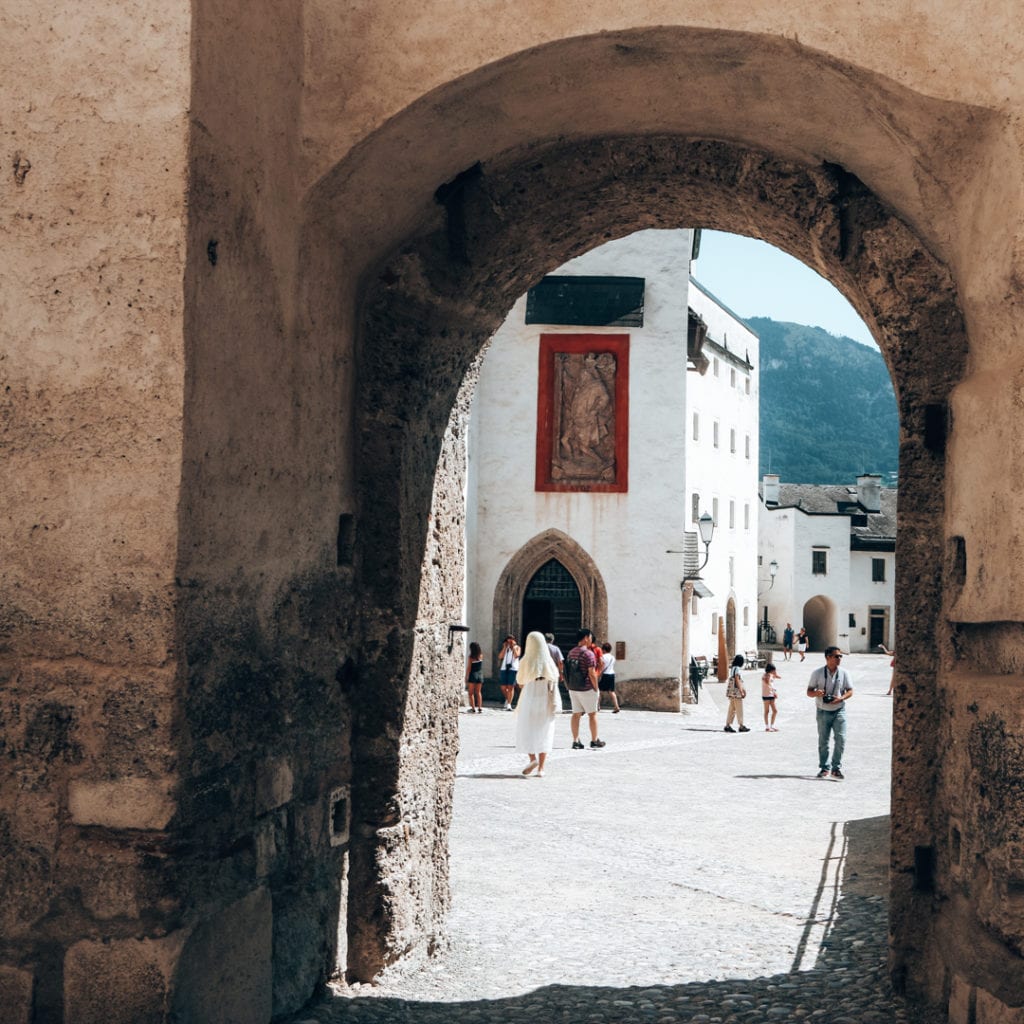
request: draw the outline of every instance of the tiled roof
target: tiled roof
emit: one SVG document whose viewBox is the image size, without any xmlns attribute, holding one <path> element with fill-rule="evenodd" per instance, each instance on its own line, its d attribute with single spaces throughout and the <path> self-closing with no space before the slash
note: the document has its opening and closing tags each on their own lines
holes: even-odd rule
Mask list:
<svg viewBox="0 0 1024 1024">
<path fill-rule="evenodd" d="M 851 537 L 855 546 L 870 547 L 881 541 L 895 542 L 897 523 L 897 489 L 884 487 L 880 491 L 880 512 L 868 513 L 857 503 L 857 486 L 841 485 L 820 485 L 779 483 L 779 503 L 775 508 L 796 508 L 809 515 L 866 515 L 867 525 L 851 525 Z"/>
</svg>

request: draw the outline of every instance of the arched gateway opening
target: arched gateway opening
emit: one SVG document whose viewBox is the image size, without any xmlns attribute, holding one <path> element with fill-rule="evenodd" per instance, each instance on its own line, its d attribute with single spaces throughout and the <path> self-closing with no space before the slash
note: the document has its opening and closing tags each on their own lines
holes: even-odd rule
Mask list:
<svg viewBox="0 0 1024 1024">
<path fill-rule="evenodd" d="M 824 595 L 816 595 L 805 603 L 802 614 L 802 623 L 808 632 L 809 645 L 808 649 L 812 651 L 823 651 L 827 646 L 839 644 L 836 607 L 834 601 Z"/>
<path fill-rule="evenodd" d="M 457 555 L 456 518 L 446 536 L 439 532 L 438 504 L 462 489 L 457 441 L 479 351 L 517 297 L 546 272 L 598 242 L 646 227 L 703 226 L 760 236 L 817 268 L 845 294 L 873 330 L 891 370 L 902 414 L 901 509 L 915 509 L 902 523 L 900 538 L 903 578 L 918 582 L 898 587 L 902 623 L 937 623 L 942 603 L 943 522 L 944 408 L 965 363 L 966 339 L 953 281 L 932 246 L 856 175 L 857 152 L 847 150 L 847 165 L 776 148 L 768 130 L 759 131 L 760 146 L 654 131 L 650 135 L 618 134 L 549 143 L 538 136 L 529 144 L 472 161 L 440 182 L 419 215 L 423 228 L 410 230 L 364 285 L 359 330 L 359 431 L 364 454 L 359 477 L 361 508 L 390 511 L 363 519 L 360 535 L 367 589 L 390 625 L 367 648 L 389 649 L 388 659 L 365 658 L 362 682 L 400 708 L 412 695 L 398 665 L 423 662 L 416 624 L 440 620 L 443 606 L 395 605 L 396 593 L 419 594 L 421 566 Z M 932 849 L 945 827 L 900 766 L 934 759 L 936 730 L 927 701 L 900 701 L 894 753 L 892 922 L 895 976 L 917 992 L 927 988 L 921 943 L 931 928 L 932 913 L 919 877 L 922 848 Z M 394 848 L 371 827 L 351 844 L 349 972 L 364 979 L 401 954 L 407 940 L 388 909 L 416 902 L 405 881 L 409 850 Z M 904 642 L 915 650 L 903 680 L 908 693 L 933 685 L 938 656 L 930 627 Z M 373 827 L 381 782 L 399 792 L 408 786 L 397 740 L 390 782 L 373 773 L 373 796 L 354 779 L 354 812 Z M 445 903 L 443 862 L 434 851 L 436 899 L 422 926 L 427 934 L 439 926 Z M 441 795 L 451 776 L 444 754 L 431 771 Z M 354 751 L 357 774 L 364 755 L 357 735 Z M 704 125 L 729 123 L 718 113 Z"/>
<path fill-rule="evenodd" d="M 473 168 L 439 193 L 450 202 L 445 224 L 403 246 L 367 286 L 360 344 L 362 438 L 379 453 L 360 480 L 367 507 L 396 507 L 396 485 L 418 501 L 400 500 L 401 513 L 363 524 L 362 544 L 392 572 L 415 579 L 420 559 L 394 562 L 392 553 L 422 550 L 424 561 L 437 558 L 436 532 L 423 550 L 431 499 L 456 489 L 455 452 L 442 450 L 444 429 L 463 389 L 471 387 L 476 355 L 515 297 L 546 271 L 598 241 L 644 227 L 699 225 L 757 234 L 822 269 L 846 293 L 876 331 L 893 375 L 902 415 L 901 501 L 919 513 L 901 529 L 902 572 L 923 582 L 900 591 L 904 620 L 934 621 L 942 605 L 938 578 L 923 567 L 942 563 L 940 481 L 944 470 L 942 446 L 926 432 L 964 364 L 965 339 L 953 285 L 946 270 L 906 225 L 849 171 L 828 164 L 807 165 L 725 142 L 661 136 L 598 139 L 510 154 Z M 909 960 L 913 933 L 927 925 L 920 893 L 904 881 L 920 846 L 928 814 L 913 784 L 904 786 L 897 766 L 893 799 L 893 861 L 899 866 L 892 898 L 894 929 Z M 398 952 L 374 902 L 361 904 L 359 893 L 372 893 L 382 878 L 380 845 L 370 836 L 363 850 L 353 843 L 351 883 L 355 909 L 349 967 L 357 977 L 368 977 Z M 901 706 L 895 765 L 905 762 L 909 735 L 915 759 L 934 756 L 921 747 L 935 731 L 924 706 L 909 701 Z M 398 358 L 417 395 L 418 415 L 397 409 L 393 383 Z M 407 682 L 366 662 L 362 669 L 401 704 Z M 921 686 L 937 652 L 920 649 Z M 373 441 L 385 424 L 392 432 L 388 451 Z M 406 632 L 412 637 L 415 619 L 410 608 Z M 402 409 L 408 411 L 408 391 L 401 389 Z"/>
<path fill-rule="evenodd" d="M 270 861 L 259 920 L 272 923 L 275 1007 L 289 1007 L 322 976 L 335 949 L 322 935 L 340 900 L 348 925 L 342 966 L 358 981 L 439 941 L 449 900 L 446 842 L 454 769 L 457 668 L 447 652 L 448 626 L 460 622 L 465 425 L 480 352 L 517 297 L 549 271 L 600 242 L 643 228 L 706 227 L 761 237 L 815 267 L 844 293 L 871 328 L 892 372 L 901 414 L 899 635 L 900 673 L 894 742 L 891 912 L 892 970 L 897 984 L 921 999 L 942 1003 L 956 972 L 1012 1006 L 1024 1001 L 1020 984 L 1011 985 L 1020 921 L 987 897 L 991 870 L 1006 888 L 1014 879 L 1006 856 L 979 870 L 972 837 L 951 819 L 960 780 L 945 768 L 947 730 L 971 731 L 973 724 L 942 725 L 935 693 L 943 657 L 954 664 L 942 631 L 944 609 L 965 583 L 963 548 L 946 539 L 947 402 L 965 370 L 967 338 L 945 247 L 948 160 L 963 165 L 993 126 L 985 113 L 938 102 L 788 40 L 738 33 L 656 29 L 559 40 L 448 83 L 404 110 L 322 177 L 303 202 L 300 247 L 306 270 L 290 323 L 310 381 L 348 357 L 344 339 L 354 338 L 353 425 L 352 502 L 338 516 L 318 509 L 316 536 L 328 535 L 347 580 L 337 601 L 319 577 L 301 578 L 301 598 L 254 610 L 306 641 L 277 672 L 278 647 L 236 681 L 252 699 L 234 704 L 220 676 L 234 645 L 247 668 L 253 646 L 244 628 L 206 637 L 201 592 L 184 615 L 193 630 L 189 666 L 197 802 L 191 817 L 243 799 L 217 778 L 220 735 L 198 727 L 213 717 L 257 754 L 286 744 L 265 729 L 266 678 L 286 697 L 293 689 L 314 707 L 304 675 L 329 678 L 331 638 L 339 635 L 353 655 L 337 670 L 332 727 L 290 723 L 289 744 L 303 746 L 305 776 L 296 779 L 270 758 L 260 788 L 268 815 L 283 792 L 301 794 L 311 808 L 331 807 L 326 826 L 312 812 L 300 819 L 303 848 L 292 860 Z M 201 414 L 196 411 L 190 481 L 197 505 L 216 491 L 204 470 Z M 211 869 L 195 904 L 224 907 L 245 892 Z M 216 388 L 198 371 L 189 410 L 218 409 Z M 191 244 L 205 252 L 215 214 L 196 209 Z M 191 281 L 195 308 L 218 302 L 214 287 L 196 271 Z M 312 390 L 327 420 L 338 394 Z M 348 856 L 348 895 L 338 892 L 342 853 Z M 275 851 L 272 823 L 252 848 Z M 270 281 L 281 267 L 264 268 L 262 251 L 249 256 Z M 194 160 L 200 177 L 214 159 L 201 151 Z M 956 117 L 968 127 L 952 138 L 947 125 Z M 226 828 L 215 848 L 235 850 Z M 920 785 L 923 765 L 933 766 L 930 786 Z M 268 295 L 253 288 L 254 311 Z M 935 899 L 955 885 L 957 899 Z"/>
</svg>

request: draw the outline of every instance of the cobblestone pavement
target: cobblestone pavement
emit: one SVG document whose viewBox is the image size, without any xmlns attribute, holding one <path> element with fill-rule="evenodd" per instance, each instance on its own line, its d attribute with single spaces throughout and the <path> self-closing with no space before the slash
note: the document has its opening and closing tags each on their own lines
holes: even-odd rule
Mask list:
<svg viewBox="0 0 1024 1024">
<path fill-rule="evenodd" d="M 389 971 L 378 985 L 341 989 L 294 1020 L 322 1024 L 377 1022 L 651 1022 L 659 1024 L 789 1021 L 865 1024 L 918 1020 L 888 988 L 886 964 L 886 897 L 891 719 L 888 658 L 868 655 L 846 657 L 856 692 L 850 704 L 845 780 L 818 780 L 813 703 L 804 694 L 807 678 L 822 656 L 812 654 L 805 663 L 780 663 L 779 732 L 766 733 L 761 722 L 760 673 L 747 673 L 747 734 L 724 734 L 724 684 L 709 683 L 698 706 L 678 715 L 633 711 L 599 715 L 605 750 L 571 751 L 568 715 L 561 717 L 544 779 L 522 777 L 524 758 L 513 750 L 514 715 L 495 709 L 463 717 L 451 851 L 453 898 L 448 949 L 436 958 Z"/>
</svg>

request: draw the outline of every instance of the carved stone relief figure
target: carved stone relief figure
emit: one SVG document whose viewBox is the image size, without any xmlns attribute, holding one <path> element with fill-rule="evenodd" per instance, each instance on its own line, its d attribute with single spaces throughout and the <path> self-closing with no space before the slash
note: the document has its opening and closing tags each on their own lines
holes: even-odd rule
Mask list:
<svg viewBox="0 0 1024 1024">
<path fill-rule="evenodd" d="M 568 353 L 555 353 L 555 374 L 551 477 L 553 481 L 578 484 L 615 482 L 615 381 L 617 366 L 615 354 L 606 352 Z"/>
</svg>

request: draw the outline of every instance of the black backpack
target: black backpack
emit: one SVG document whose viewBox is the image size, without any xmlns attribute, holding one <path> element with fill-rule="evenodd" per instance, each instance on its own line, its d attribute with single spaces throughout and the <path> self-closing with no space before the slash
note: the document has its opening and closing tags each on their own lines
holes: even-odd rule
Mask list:
<svg viewBox="0 0 1024 1024">
<path fill-rule="evenodd" d="M 590 679 L 588 666 L 577 657 L 570 655 L 565 662 L 565 673 L 566 685 L 569 690 L 582 691 L 591 689 Z"/>
</svg>

